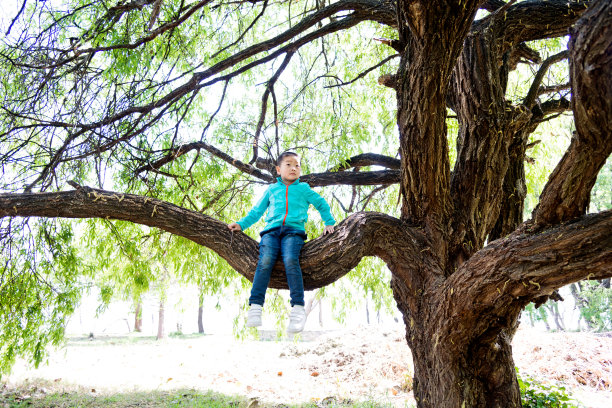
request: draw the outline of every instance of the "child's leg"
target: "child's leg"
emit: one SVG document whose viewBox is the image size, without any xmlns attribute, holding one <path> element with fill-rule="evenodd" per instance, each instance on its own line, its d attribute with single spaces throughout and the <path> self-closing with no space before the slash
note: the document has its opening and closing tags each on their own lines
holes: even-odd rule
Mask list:
<svg viewBox="0 0 612 408">
<path fill-rule="evenodd" d="M 290 290 L 291 306 L 299 305 L 304 307 L 304 291 L 302 273 L 299 262 L 299 258 L 300 252 L 304 244 L 304 238 L 301 233 L 299 234 L 290 233 L 283 236 L 281 240 L 281 251 L 286 272 L 287 282 Z"/>
<path fill-rule="evenodd" d="M 262 236 L 259 247 L 259 257 L 254 277 L 249 304 L 256 304 L 264 306 L 265 294 L 268 286 L 272 270 L 277 259 L 280 248 L 280 243 L 278 233 L 278 231 L 271 231 Z"/>
</svg>

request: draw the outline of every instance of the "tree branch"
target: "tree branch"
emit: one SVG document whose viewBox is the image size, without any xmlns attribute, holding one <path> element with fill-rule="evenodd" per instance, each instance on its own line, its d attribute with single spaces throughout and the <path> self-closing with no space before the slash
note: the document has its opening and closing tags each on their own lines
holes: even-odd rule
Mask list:
<svg viewBox="0 0 612 408">
<path fill-rule="evenodd" d="M 274 85 L 282 73 L 286 68 L 292 57 L 294 52 L 290 51 L 286 53 L 285 58 L 277 70 L 267 83 L 262 99 L 260 117 L 256 127 L 255 134 L 253 140 L 253 154 L 252 158 L 249 162 L 249 164 L 253 164 L 258 158 L 259 139 L 262 128 L 264 124 L 267 110 L 268 97 L 273 91 Z"/>
<path fill-rule="evenodd" d="M 549 57 L 542 63 L 532 82 L 531 86 L 525 98 L 524 99 L 523 104 L 529 108 L 532 107 L 539 92 L 540 87 L 543 79 L 550 66 L 567 58 L 569 54 L 568 51 L 563 51 L 559 53 Z"/>
<path fill-rule="evenodd" d="M 22 6 L 21 7 L 17 14 L 12 20 L 5 34 L 7 36 L 11 35 L 10 34 L 10 32 L 13 26 L 23 12 L 27 3 L 27 0 L 23 0 Z"/>
<path fill-rule="evenodd" d="M 541 39 L 558 37 L 568 34 L 568 30 L 588 7 L 590 0 L 526 0 L 513 5 L 504 13 L 504 18 L 496 19 L 495 24 L 501 25 L 501 30 L 504 34 L 503 51 L 516 44 Z M 489 24 L 485 19 L 477 23 L 476 25 Z"/>
<path fill-rule="evenodd" d="M 612 3 L 602 0 L 593 2 L 589 9 L 576 24 L 570 42 L 570 75 L 573 93 L 572 102 L 576 128 L 571 144 L 561 160 L 551 175 L 540 197 L 540 201 L 533 213 L 533 218 L 538 225 L 548 225 L 563 222 L 585 213 L 590 199 L 590 193 L 599 172 L 612 151 L 612 133 L 610 129 L 612 122 L 612 90 L 608 84 L 612 75 L 612 65 L 609 54 L 612 50 Z"/>
<path fill-rule="evenodd" d="M 390 61 L 391 60 L 399 57 L 399 54 L 394 54 L 384 59 L 375 65 L 367 69 L 359 74 L 353 79 L 347 82 L 343 81 L 340 79 L 334 76 L 340 83 L 332 85 L 325 86 L 324 88 L 331 88 L 343 86 L 351 84 L 364 77 L 369 73 Z"/>
<path fill-rule="evenodd" d="M 571 109 L 571 102 L 565 98 L 558 99 L 552 99 L 540 104 L 535 105 L 532 110 L 533 116 L 531 120 L 532 123 L 537 124 L 548 120 L 552 117 L 546 115 L 548 115 L 570 111 Z"/>
<path fill-rule="evenodd" d="M 475 254 L 450 277 L 439 291 L 439 302 L 449 302 L 452 316 L 445 316 L 446 322 L 456 333 L 448 333 L 456 344 L 469 344 L 474 338 L 462 338 L 458 331 L 462 326 L 461 321 L 479 322 L 475 333 L 483 333 L 509 319 L 511 314 L 519 313 L 526 304 L 538 298 L 551 295 L 555 289 L 585 279 L 600 279 L 612 276 L 612 210 L 596 214 L 587 215 L 568 223 L 541 231 L 527 223 L 523 227 L 508 237 L 493 242 Z"/>
<path fill-rule="evenodd" d="M 333 185 L 386 185 L 398 183 L 400 178 L 399 170 L 389 170 L 362 172 L 344 172 L 339 170 L 320 173 L 313 173 L 302 176 L 300 180 L 307 183 L 312 187 L 319 187 Z M 242 172 L 256 177 L 268 183 L 276 182 L 276 177 L 262 172 L 251 164 L 245 163 L 228 155 L 217 148 L 203 142 L 188 143 L 172 150 L 162 158 L 153 163 L 142 166 L 135 171 L 136 174 L 149 170 L 156 171 L 164 165 L 193 150 L 203 149 L 233 166 Z M 354 157 L 360 165 L 385 165 L 390 168 L 399 167 L 397 159 L 375 154 L 365 154 Z M 267 166 L 261 166 L 269 170 Z"/>
<path fill-rule="evenodd" d="M 217 148 L 204 142 L 194 142 L 188 144 L 182 145 L 177 148 L 173 149 L 164 157 L 155 162 L 136 169 L 135 173 L 137 174 L 147 170 L 156 170 L 168 163 L 190 151 L 204 149 L 214 156 L 219 158 L 246 174 L 252 175 L 267 182 L 274 182 L 275 178 L 268 174 L 261 172 L 260 170 L 253 166 L 236 159 L 223 152 Z"/>
<path fill-rule="evenodd" d="M 51 122 L 30 118 L 34 125 L 42 127 L 57 126 L 72 130 L 70 137 L 66 138 L 65 149 L 49 152 L 50 161 L 33 183 L 27 184 L 30 190 L 38 183 L 44 183 L 46 178 L 53 173 L 57 164 L 64 161 L 63 155 L 71 148 L 73 141 L 87 133 L 96 133 L 99 129 L 124 121 L 128 122 L 132 116 L 139 115 L 140 120 L 157 109 L 167 109 L 191 92 L 195 94 L 200 90 L 221 81 L 226 81 L 256 66 L 269 62 L 283 54 L 294 52 L 304 45 L 328 34 L 351 27 L 363 21 L 372 20 L 395 25 L 394 10 L 389 2 L 370 0 L 343 0 L 325 7 L 305 17 L 299 22 L 273 38 L 248 47 L 225 59 L 203 71 L 195 73 L 181 85 L 167 92 L 157 99 L 144 103 L 139 106 L 128 106 L 120 110 L 114 110 L 101 119 L 86 123 Z M 323 20 L 339 12 L 353 10 L 352 14 L 336 20 L 313 31 L 308 31 Z M 107 145 L 114 146 L 119 142 L 125 142 L 133 137 L 138 132 L 129 132 L 115 139 L 109 138 Z M 225 75 L 215 76 L 259 54 L 261 57 Z M 96 155 L 98 150 L 86 150 L 82 155 Z M 164 89 L 165 84 L 154 85 L 160 94 Z M 148 122 L 147 127 L 151 126 L 161 115 L 157 115 L 155 119 Z M 287 43 L 275 52 L 271 50 Z M 87 50 L 79 50 L 80 54 Z"/>
<path fill-rule="evenodd" d="M 390 169 L 399 170 L 400 168 L 400 160 L 391 157 L 373 153 L 363 153 L 350 158 L 338 166 L 328 170 L 328 172 L 337 171 L 343 171 L 353 167 L 380 166 Z"/>
<path fill-rule="evenodd" d="M 312 187 L 317 187 L 333 185 L 385 185 L 398 183 L 400 180 L 400 170 L 383 170 L 381 171 L 357 172 L 329 172 L 309 174 L 301 177 L 300 180 L 307 183 Z"/>
<path fill-rule="evenodd" d="M 571 89 L 571 85 L 568 83 L 564 84 L 560 84 L 551 86 L 541 87 L 539 88 L 538 92 L 538 96 L 540 95 L 554 93 Z"/>
<path fill-rule="evenodd" d="M 232 234 L 225 223 L 203 214 L 177 206 L 171 203 L 147 197 L 82 187 L 72 191 L 47 193 L 0 194 L 0 217 L 27 217 L 98 218 L 122 220 L 157 228 L 185 238 L 211 249 L 228 262 L 235 270 L 252 281 L 258 257 L 257 242 L 241 232 Z M 356 266 L 363 256 L 379 256 L 388 261 L 393 254 L 389 253 L 385 243 L 402 237 L 394 248 L 415 262 L 420 258 L 423 250 L 428 244 L 420 230 L 408 228 L 398 220 L 385 214 L 360 212 L 351 216 L 339 224 L 333 233 L 307 242 L 302 250 L 300 263 L 303 272 L 305 289 L 310 290 L 328 285 L 343 276 Z M 287 289 L 283 263 L 279 261 L 275 266 L 270 284 L 270 288 Z M 403 276 L 409 282 L 413 281 L 411 276 Z"/>
</svg>

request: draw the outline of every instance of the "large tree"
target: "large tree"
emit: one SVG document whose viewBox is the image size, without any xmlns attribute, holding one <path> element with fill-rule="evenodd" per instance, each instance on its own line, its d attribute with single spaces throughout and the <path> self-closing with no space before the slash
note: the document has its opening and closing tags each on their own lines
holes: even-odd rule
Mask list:
<svg viewBox="0 0 612 408">
<path fill-rule="evenodd" d="M 333 66 L 332 42 L 366 23 L 388 48 L 387 54 L 371 51 L 372 67 L 346 82 L 332 74 L 317 77 L 337 80 L 327 91 L 333 95 L 333 113 L 320 108 L 321 117 L 341 116 L 343 91 L 379 67 L 398 63 L 379 78 L 380 85 L 392 88 L 395 96 L 399 156 L 362 151 L 385 143 L 372 135 L 359 135 L 354 153 L 327 171 L 302 177 L 312 185 L 388 186 L 399 183 L 399 215 L 362 211 L 345 218 L 332 235 L 307 242 L 302 252 L 305 289 L 322 288 L 346 274 L 365 256 L 381 257 L 392 273 L 391 287 L 406 326 L 406 338 L 415 362 L 415 397 L 419 407 L 496 407 L 521 406 L 510 345 L 522 309 L 530 302 L 542 303 L 564 284 L 612 276 L 612 211 L 585 215 L 592 187 L 612 148 L 612 4 L 608 1 L 529 0 L 525 1 L 440 0 L 240 1 L 195 0 L 73 1 L 59 10 L 48 1 L 21 9 L 8 29 L 2 53 L 1 163 L 4 169 L 0 205 L 0 217 L 106 218 L 129 221 L 162 229 L 212 249 L 245 277 L 252 279 L 257 257 L 257 241 L 243 234 L 231 234 L 224 223 L 206 212 L 220 198 L 211 192 L 206 200 L 188 194 L 194 165 L 218 158 L 253 180 L 273 182 L 270 160 L 288 144 L 286 137 L 309 127 L 297 108 L 314 80 L 304 84 L 297 94 L 287 96 L 279 78 L 290 71 L 297 79 L 320 66 L 325 70 Z M 541 122 L 561 112 L 572 111 L 576 128 L 568 150 L 550 176 L 530 220 L 522 222 L 525 193 L 525 163 L 530 135 Z M 513 104 L 506 96 L 509 73 L 525 60 L 540 65 L 524 98 Z M 253 117 L 216 120 L 225 99 L 248 100 L 259 88 L 263 84 L 260 108 Z M 82 185 L 94 171 L 102 186 L 103 168 L 116 166 L 112 172 L 135 177 L 119 193 Z M 569 49 L 543 60 L 529 42 L 570 35 Z M 569 61 L 570 84 L 542 85 L 551 64 Z M 459 125 L 454 169 L 449 158 L 447 117 L 450 108 Z M 225 127 L 249 137 L 211 144 L 209 132 Z M 152 186 L 173 181 L 185 194 L 164 195 Z M 327 140 L 317 139 L 317 149 L 334 153 L 336 140 L 330 128 Z M 285 288 L 282 265 L 277 265 L 270 285 Z M 344 43 L 351 53 L 368 47 L 354 36 Z M 202 101 L 217 97 L 222 103 L 204 111 Z M 306 50 L 320 48 L 319 57 L 308 60 Z M 229 191 L 232 196 L 245 187 L 236 181 Z M 11 240 L 11 223 L 5 223 L 5 240 Z M 571 99 L 560 96 L 562 89 L 571 89 Z M 386 170 L 358 171 L 380 165 Z"/>
</svg>

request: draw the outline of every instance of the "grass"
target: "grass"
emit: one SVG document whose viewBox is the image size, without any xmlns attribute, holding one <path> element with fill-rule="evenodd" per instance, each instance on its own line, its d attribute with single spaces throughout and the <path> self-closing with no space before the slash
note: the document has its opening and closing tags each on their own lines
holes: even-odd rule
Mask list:
<svg viewBox="0 0 612 408">
<path fill-rule="evenodd" d="M 0 407 L 5 408 L 29 407 L 34 408 L 70 408 L 79 407 L 132 408 L 141 407 L 154 408 L 195 407 L 218 408 L 237 407 L 248 407 L 249 401 L 235 397 L 226 396 L 209 392 L 202 392 L 191 390 L 180 390 L 169 392 L 158 391 L 126 393 L 110 395 L 95 395 L 91 392 L 81 391 L 44 394 L 40 392 L 32 393 L 25 393 L 21 390 L 16 392 L 5 392 L 0 395 Z"/>
<path fill-rule="evenodd" d="M 47 380 L 37 380 L 33 383 L 26 384 L 16 389 L 9 389 L 5 386 L 0 388 L 0 408 L 87 408 L 91 407 L 108 408 L 250 408 L 388 408 L 392 405 L 375 402 L 358 402 L 329 398 L 305 404 L 264 404 L 256 400 L 238 396 L 231 396 L 220 394 L 210 391 L 189 390 L 157 391 L 124 393 L 108 395 L 98 395 L 92 390 L 79 386 L 68 392 L 52 389 L 58 386 Z"/>
</svg>

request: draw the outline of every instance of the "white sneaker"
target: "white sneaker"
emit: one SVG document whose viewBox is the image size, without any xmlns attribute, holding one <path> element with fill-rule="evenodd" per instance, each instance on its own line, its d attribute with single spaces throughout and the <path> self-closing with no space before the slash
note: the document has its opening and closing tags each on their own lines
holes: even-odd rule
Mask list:
<svg viewBox="0 0 612 408">
<path fill-rule="evenodd" d="M 294 305 L 291 310 L 290 317 L 289 325 L 287 331 L 289 333 L 297 333 L 301 332 L 304 328 L 306 321 L 306 315 L 304 306 Z"/>
<path fill-rule="evenodd" d="M 257 304 L 251 304 L 248 312 L 247 317 L 246 327 L 258 327 L 262 325 L 262 321 L 261 317 L 262 311 L 262 306 Z"/>
</svg>

